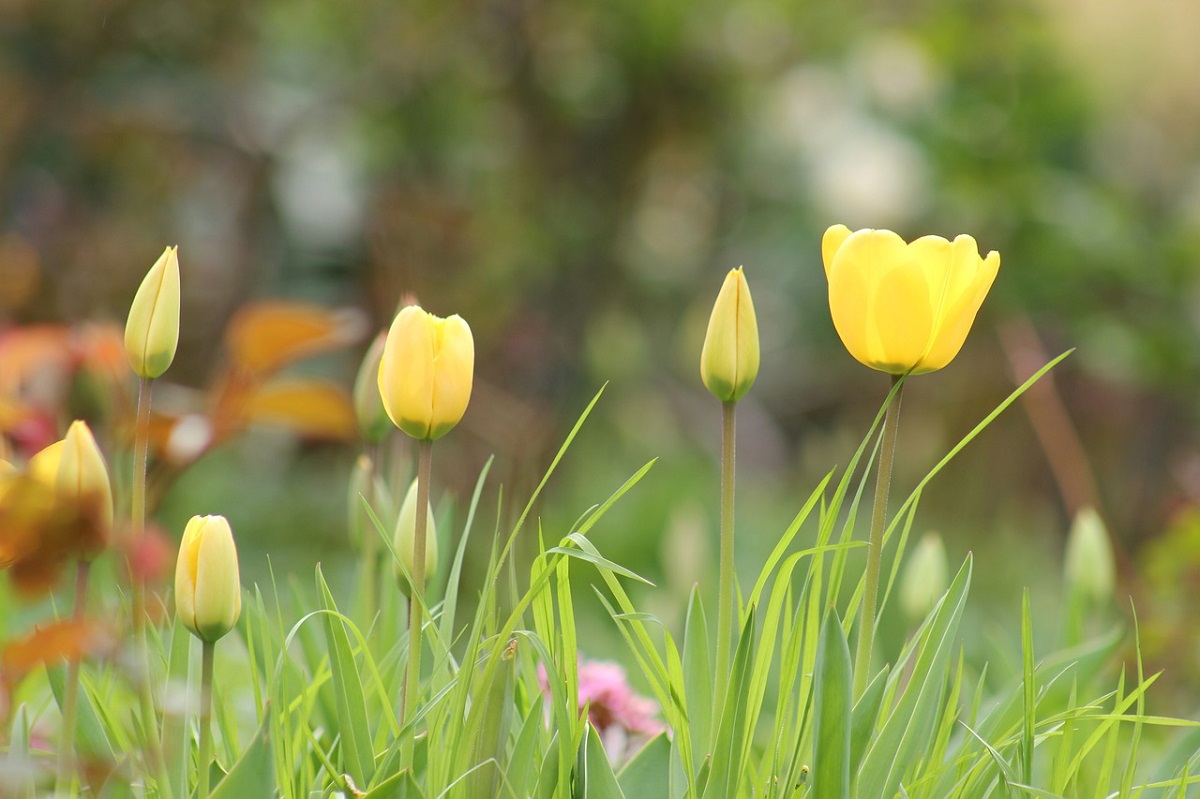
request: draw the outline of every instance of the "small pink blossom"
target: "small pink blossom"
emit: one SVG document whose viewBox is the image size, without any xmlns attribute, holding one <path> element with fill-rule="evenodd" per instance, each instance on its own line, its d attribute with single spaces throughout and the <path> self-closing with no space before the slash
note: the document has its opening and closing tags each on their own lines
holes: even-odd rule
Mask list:
<svg viewBox="0 0 1200 799">
<path fill-rule="evenodd" d="M 621 666 L 613 662 L 587 660 L 581 657 L 578 664 L 578 701 L 580 711 L 587 707 L 588 719 L 600 735 L 610 762 L 617 764 L 631 757 L 643 743 L 666 728 L 664 723 L 655 718 L 659 708 L 655 701 L 634 693 Z M 544 665 L 539 665 L 538 674 L 540 687 L 546 696 L 550 696 L 549 680 Z"/>
</svg>

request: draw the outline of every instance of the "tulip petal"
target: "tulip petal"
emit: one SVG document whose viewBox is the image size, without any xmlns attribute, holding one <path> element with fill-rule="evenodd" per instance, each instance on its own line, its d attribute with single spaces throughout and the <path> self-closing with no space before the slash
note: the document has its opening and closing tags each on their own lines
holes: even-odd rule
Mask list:
<svg viewBox="0 0 1200 799">
<path fill-rule="evenodd" d="M 453 428 L 463 416 L 469 402 L 473 381 L 474 348 L 472 335 L 467 322 L 457 315 L 435 322 L 436 338 L 434 352 L 434 361 L 430 424 L 427 438 L 437 439 Z"/>
<path fill-rule="evenodd" d="M 1000 263 L 1000 255 L 992 250 L 985 259 L 980 259 L 977 253 L 973 254 L 973 263 L 969 270 L 971 282 L 951 306 L 945 307 L 941 327 L 931 348 L 922 362 L 920 371 L 934 371 L 947 365 L 957 354 L 963 345 L 978 312 L 996 277 Z"/>
<path fill-rule="evenodd" d="M 828 228 L 822 237 L 822 254 L 825 271 L 828 279 L 831 267 L 838 251 L 845 241 L 851 234 L 850 228 L 842 224 L 837 224 Z"/>
<path fill-rule="evenodd" d="M 241 608 L 241 587 L 236 550 L 228 523 L 222 517 L 208 517 L 202 533 L 198 537 L 198 549 L 195 556 L 195 593 L 196 633 L 205 640 L 214 641 L 225 635 L 237 623 Z"/>
<path fill-rule="evenodd" d="M 429 437 L 433 408 L 434 378 L 434 360 L 436 353 L 436 337 L 432 317 L 418 306 L 406 306 L 396 316 L 389 330 L 379 373 L 379 389 L 386 410 L 395 425 L 414 438 L 425 439 Z"/>
</svg>

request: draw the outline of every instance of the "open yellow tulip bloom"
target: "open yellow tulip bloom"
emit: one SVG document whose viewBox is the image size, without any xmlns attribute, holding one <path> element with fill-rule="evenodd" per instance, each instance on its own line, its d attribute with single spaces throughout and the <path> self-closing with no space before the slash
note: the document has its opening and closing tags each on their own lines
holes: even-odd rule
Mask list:
<svg viewBox="0 0 1200 799">
<path fill-rule="evenodd" d="M 443 319 L 430 314 L 419 307 L 410 305 L 403 308 L 396 316 L 388 333 L 378 373 L 378 387 L 384 407 L 393 423 L 407 434 L 419 440 L 434 440 L 446 434 L 461 420 L 469 402 L 473 379 L 474 348 L 471 330 L 465 321 L 456 315 Z"/>
<path fill-rule="evenodd" d="M 177 616 L 190 631 L 204 641 L 215 642 L 231 630 L 241 615 L 241 586 L 237 553 L 229 523 L 223 516 L 195 516 L 187 523 L 179 551 L 175 579 L 175 596 Z"/>
<path fill-rule="evenodd" d="M 745 395 L 756 379 L 760 360 L 759 338 L 755 313 L 748 284 L 740 266 L 727 274 L 712 311 L 702 349 L 700 369 L 702 380 L 711 393 L 723 402 L 735 402 Z"/>
<path fill-rule="evenodd" d="M 852 232 L 842 224 L 828 228 L 822 242 L 823 261 L 829 285 L 829 302 L 834 325 L 845 346 L 856 359 L 874 369 L 894 374 L 932 372 L 945 366 L 957 355 L 997 274 L 1001 258 L 995 250 L 981 258 L 974 238 L 960 234 L 952 242 L 937 236 L 925 236 L 907 244 L 892 231 L 867 229 Z"/>
<path fill-rule="evenodd" d="M 157 378 L 165 372 L 172 362 L 177 348 L 180 320 L 180 280 L 177 247 L 168 247 L 148 272 L 136 293 L 129 312 L 125 333 L 125 345 L 131 368 L 141 378 Z"/>
</svg>

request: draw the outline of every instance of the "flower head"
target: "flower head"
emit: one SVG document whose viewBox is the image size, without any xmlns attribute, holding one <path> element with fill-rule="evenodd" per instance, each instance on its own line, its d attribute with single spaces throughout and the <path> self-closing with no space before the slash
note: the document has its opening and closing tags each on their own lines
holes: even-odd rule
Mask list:
<svg viewBox="0 0 1200 799">
<path fill-rule="evenodd" d="M 435 316 L 414 305 L 403 307 L 393 321 L 387 336 L 378 373 L 378 386 L 385 410 L 395 425 L 412 437 L 421 440 L 435 440 L 450 431 L 461 420 L 469 402 L 473 379 L 474 347 L 471 329 L 457 314 L 444 319 Z"/>
<path fill-rule="evenodd" d="M 828 228 L 822 242 L 822 254 L 829 285 L 829 302 L 834 325 L 845 346 L 856 359 L 874 369 L 895 374 L 932 372 L 945 366 L 957 355 L 997 274 L 1001 258 L 995 250 L 981 258 L 974 238 L 964 234 L 950 241 L 937 236 L 925 236 L 907 244 L 892 231 L 864 229 L 852 233 L 844 224 Z"/>
<path fill-rule="evenodd" d="M 175 594 L 177 616 L 191 632 L 204 641 L 215 642 L 231 630 L 241 615 L 241 587 L 237 553 L 229 523 L 223 516 L 193 516 L 185 528 L 176 565 Z"/>
<path fill-rule="evenodd" d="M 741 266 L 728 272 L 712 310 L 702 350 L 700 368 L 702 380 L 711 393 L 724 402 L 736 402 L 749 390 L 757 376 L 760 356 L 757 323 L 748 285 L 743 270 Z"/>
<path fill-rule="evenodd" d="M 128 358 L 133 371 L 141 378 L 155 378 L 163 374 L 172 363 L 178 343 L 180 308 L 180 280 L 177 247 L 168 247 L 148 272 L 137 290 L 128 315 L 125 333 L 125 345 Z"/>
</svg>

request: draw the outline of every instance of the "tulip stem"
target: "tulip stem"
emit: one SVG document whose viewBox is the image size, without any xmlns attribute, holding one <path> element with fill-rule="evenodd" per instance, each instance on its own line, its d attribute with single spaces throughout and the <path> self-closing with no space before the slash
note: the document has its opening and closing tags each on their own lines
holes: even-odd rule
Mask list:
<svg viewBox="0 0 1200 799">
<path fill-rule="evenodd" d="M 735 401 L 729 401 L 722 404 L 722 452 L 719 595 L 716 647 L 715 696 L 714 711 L 718 713 L 723 706 L 732 642 L 732 619 L 735 614 L 734 597 L 735 560 L 734 555 L 734 493 L 735 471 Z"/>
<path fill-rule="evenodd" d="M 867 557 L 867 562 L 856 653 L 854 675 L 854 698 L 860 697 L 868 682 L 875 626 L 883 538 L 885 527 L 887 504 L 891 481 L 903 385 L 903 376 L 893 375 L 893 395 L 886 411 L 882 435 Z"/>
<path fill-rule="evenodd" d="M 211 721 L 213 673 L 214 667 L 215 642 L 204 640 L 202 644 L 202 661 L 200 695 L 198 780 L 196 795 L 197 799 L 207 799 L 210 792 L 210 775 L 213 747 Z"/>
<path fill-rule="evenodd" d="M 70 793 L 75 744 L 81 658 L 77 657 L 69 659 L 67 670 L 63 701 L 61 739 L 59 744 L 56 795 L 66 795 Z M 91 562 L 82 558 L 77 565 L 73 614 L 72 619 L 77 624 L 84 620 Z"/>
<path fill-rule="evenodd" d="M 422 647 L 423 603 L 424 603 L 426 542 L 432 457 L 432 440 L 421 440 L 418 445 L 417 491 L 413 551 L 409 625 L 409 654 L 401 696 L 400 721 L 402 725 L 408 720 L 408 710 L 415 705 L 419 690 Z"/>
<path fill-rule="evenodd" d="M 170 799 L 171 787 L 160 743 L 157 716 L 151 686 L 152 677 L 146 634 L 145 574 L 131 560 L 128 564 L 131 583 L 132 626 L 136 653 L 142 671 L 138 688 L 140 708 L 150 769 L 154 772 L 160 793 Z M 129 553 L 135 553 L 144 541 L 145 527 L 150 415 L 153 379 L 142 376 L 139 380 L 139 387 L 134 436 L 133 480 L 130 512 L 132 544 L 129 548 Z"/>
</svg>

